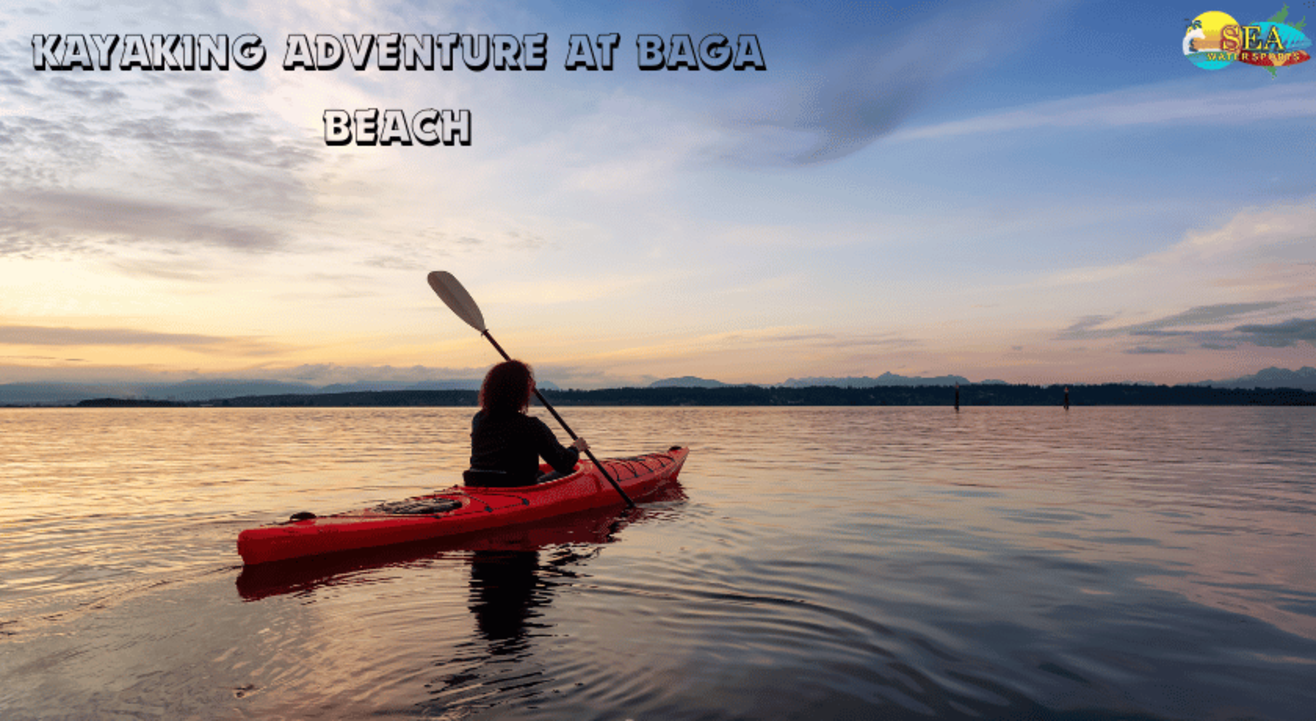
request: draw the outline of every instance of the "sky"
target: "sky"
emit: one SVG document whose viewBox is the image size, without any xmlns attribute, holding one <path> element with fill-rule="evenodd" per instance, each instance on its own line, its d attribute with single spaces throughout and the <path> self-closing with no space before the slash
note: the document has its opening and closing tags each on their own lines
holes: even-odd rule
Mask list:
<svg viewBox="0 0 1316 721">
<path fill-rule="evenodd" d="M 0 13 L 0 382 L 259 378 L 313 383 L 478 378 L 497 357 L 485 340 L 446 309 L 424 281 L 429 270 L 449 270 L 466 286 L 500 344 L 560 387 L 597 388 L 689 375 L 735 383 L 780 383 L 789 378 L 950 374 L 1020 383 L 1192 382 L 1316 364 L 1316 61 L 1270 73 L 1241 63 L 1207 72 L 1184 58 L 1181 41 L 1193 16 L 1219 9 L 1248 24 L 1272 17 L 1285 3 L 989 2 L 842 3 L 384 2 L 17 2 Z M 289 36 L 390 34 L 547 35 L 545 70 L 395 70 L 284 70 Z M 258 35 L 268 57 L 258 70 L 40 69 L 33 36 Z M 325 140 L 326 109 L 468 110 L 472 125 L 469 145 L 331 146 Z M 765 69 L 639 70 L 637 36 L 755 36 Z M 620 35 L 612 70 L 565 69 L 570 35 Z M 1290 1 L 1291 23 L 1309 16 L 1316 31 L 1316 2 Z"/>
</svg>

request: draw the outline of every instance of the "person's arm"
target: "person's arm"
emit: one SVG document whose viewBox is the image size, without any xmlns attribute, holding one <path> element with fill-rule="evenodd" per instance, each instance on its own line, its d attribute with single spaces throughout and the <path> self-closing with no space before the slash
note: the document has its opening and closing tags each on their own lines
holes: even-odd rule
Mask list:
<svg viewBox="0 0 1316 721">
<path fill-rule="evenodd" d="M 569 447 L 562 446 L 550 428 L 541 420 L 533 418 L 535 429 L 536 451 L 554 470 L 561 474 L 571 474 L 579 458 L 581 446 L 588 448 L 583 439 L 578 439 Z"/>
</svg>

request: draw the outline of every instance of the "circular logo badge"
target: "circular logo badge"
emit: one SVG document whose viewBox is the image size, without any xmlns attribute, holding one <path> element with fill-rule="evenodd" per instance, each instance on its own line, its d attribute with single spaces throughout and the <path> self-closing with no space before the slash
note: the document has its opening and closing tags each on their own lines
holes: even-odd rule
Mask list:
<svg viewBox="0 0 1316 721">
<path fill-rule="evenodd" d="M 1209 11 L 1198 16 L 1188 25 L 1183 40 L 1183 51 L 1186 57 L 1198 67 L 1209 70 L 1216 70 L 1227 66 L 1237 58 L 1237 44 L 1232 41 L 1238 32 L 1238 22 L 1228 14 L 1217 11 Z M 1226 43 L 1226 36 L 1230 36 L 1231 42 Z"/>
</svg>

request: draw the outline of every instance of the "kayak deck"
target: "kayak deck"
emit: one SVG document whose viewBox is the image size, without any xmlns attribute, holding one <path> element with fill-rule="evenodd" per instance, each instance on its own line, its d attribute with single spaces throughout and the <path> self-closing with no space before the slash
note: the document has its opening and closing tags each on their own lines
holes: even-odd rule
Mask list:
<svg viewBox="0 0 1316 721">
<path fill-rule="evenodd" d="M 351 512 L 320 517 L 299 513 L 290 521 L 241 531 L 236 544 L 246 566 L 294 558 L 458 535 L 537 521 L 549 517 L 624 502 L 591 461 L 581 461 L 571 475 L 533 486 L 498 488 L 458 486 L 422 496 Z M 689 449 L 675 446 L 667 451 L 628 458 L 606 459 L 599 462 L 630 497 L 640 499 L 679 474 Z"/>
</svg>

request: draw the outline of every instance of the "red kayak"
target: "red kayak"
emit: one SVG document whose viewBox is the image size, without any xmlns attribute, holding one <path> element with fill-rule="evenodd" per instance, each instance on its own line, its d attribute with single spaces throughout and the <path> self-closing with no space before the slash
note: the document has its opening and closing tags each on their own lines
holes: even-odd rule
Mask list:
<svg viewBox="0 0 1316 721">
<path fill-rule="evenodd" d="M 246 566 L 300 557 L 460 535 L 532 522 L 550 517 L 625 502 L 592 462 L 582 460 L 571 475 L 534 486 L 499 488 L 459 486 L 432 494 L 352 512 L 322 517 L 299 513 L 287 522 L 245 530 L 238 535 L 237 548 Z M 666 452 L 599 461 L 630 498 L 643 498 L 679 474 L 689 449 L 675 446 Z"/>
<path fill-rule="evenodd" d="M 565 546 L 599 547 L 619 541 L 624 528 L 672 519 L 671 505 L 687 500 L 680 479 L 661 483 L 636 509 L 622 510 L 615 504 L 548 518 L 537 521 L 467 534 L 421 541 L 295 558 L 287 561 L 243 566 L 235 584 L 242 600 L 252 601 L 274 596 L 312 591 L 323 586 L 355 582 L 372 577 L 371 572 L 390 567 L 413 567 L 455 552 L 459 555 L 535 554 L 546 549 Z M 585 549 L 566 553 L 590 555 L 593 550 Z"/>
</svg>

